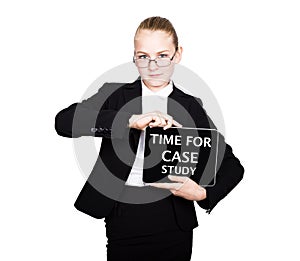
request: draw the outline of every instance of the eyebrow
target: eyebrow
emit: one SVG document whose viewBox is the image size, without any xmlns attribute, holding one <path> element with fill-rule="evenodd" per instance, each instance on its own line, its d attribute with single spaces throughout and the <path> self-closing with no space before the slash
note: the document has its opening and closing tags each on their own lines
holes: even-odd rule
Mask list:
<svg viewBox="0 0 300 261">
<path fill-rule="evenodd" d="M 165 52 L 171 52 L 168 50 L 163 50 L 158 52 L 155 54 L 159 54 Z M 148 56 L 148 53 L 143 51 L 137 51 L 136 54 L 143 53 L 143 54 L 147 54 Z"/>
</svg>

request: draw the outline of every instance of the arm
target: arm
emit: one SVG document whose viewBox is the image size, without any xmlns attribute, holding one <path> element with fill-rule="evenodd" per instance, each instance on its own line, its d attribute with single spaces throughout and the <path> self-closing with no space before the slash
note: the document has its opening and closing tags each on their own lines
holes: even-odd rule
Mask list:
<svg viewBox="0 0 300 261">
<path fill-rule="evenodd" d="M 60 111 L 55 118 L 55 129 L 58 134 L 64 137 L 69 137 L 92 136 L 107 138 L 124 138 L 125 129 L 128 128 L 128 121 L 132 114 L 127 112 L 111 109 L 110 103 L 120 95 L 120 89 L 115 88 L 120 86 L 106 84 L 101 87 L 97 93 L 89 98 L 79 103 L 75 103 Z M 117 90 L 111 95 L 110 95 L 115 89 Z M 114 122 L 114 129 L 113 127 Z"/>
<path fill-rule="evenodd" d="M 244 173 L 244 169 L 239 160 L 235 156 L 232 151 L 232 148 L 226 143 L 225 153 L 219 169 L 216 175 L 216 184 L 213 186 L 205 188 L 206 192 L 206 197 L 204 200 L 196 201 L 199 206 L 207 210 L 207 213 L 210 213 L 212 210 L 218 203 L 221 200 L 242 180 Z"/>
<path fill-rule="evenodd" d="M 199 206 L 207 210 L 209 214 L 212 210 L 218 203 L 221 200 L 242 180 L 244 173 L 244 169 L 239 160 L 233 153 L 230 145 L 226 144 L 224 137 L 220 133 L 219 138 L 219 143 L 218 164 L 219 168 L 216 174 L 216 182 L 214 186 L 205 187 L 206 193 L 206 198 L 202 200 L 196 201 Z M 194 119 L 197 126 L 205 126 L 205 127 L 217 129 L 213 122 L 207 114 L 203 108 L 201 100 L 197 98 L 198 103 L 193 105 L 192 111 L 198 112 L 196 119 Z M 198 177 L 190 177 L 196 181 L 199 181 Z"/>
</svg>

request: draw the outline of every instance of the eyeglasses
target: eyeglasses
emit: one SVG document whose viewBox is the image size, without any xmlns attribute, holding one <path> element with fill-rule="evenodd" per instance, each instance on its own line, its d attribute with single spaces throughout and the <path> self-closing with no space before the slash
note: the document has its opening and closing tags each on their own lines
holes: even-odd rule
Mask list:
<svg viewBox="0 0 300 261">
<path fill-rule="evenodd" d="M 170 65 L 172 60 L 174 58 L 178 48 L 177 47 L 174 54 L 171 58 L 169 57 L 165 57 L 166 54 L 162 54 L 154 59 L 151 59 L 145 55 L 141 55 L 137 57 L 133 57 L 133 61 L 136 65 L 137 67 L 141 68 L 145 68 L 149 66 L 151 61 L 154 61 L 158 67 L 166 67 Z"/>
</svg>

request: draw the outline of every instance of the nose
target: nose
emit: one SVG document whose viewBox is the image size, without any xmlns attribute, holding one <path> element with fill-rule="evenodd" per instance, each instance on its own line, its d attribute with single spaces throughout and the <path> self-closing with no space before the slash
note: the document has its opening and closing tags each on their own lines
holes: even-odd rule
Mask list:
<svg viewBox="0 0 300 261">
<path fill-rule="evenodd" d="M 150 60 L 149 65 L 148 66 L 149 70 L 153 71 L 157 69 L 158 67 L 155 60 Z"/>
</svg>

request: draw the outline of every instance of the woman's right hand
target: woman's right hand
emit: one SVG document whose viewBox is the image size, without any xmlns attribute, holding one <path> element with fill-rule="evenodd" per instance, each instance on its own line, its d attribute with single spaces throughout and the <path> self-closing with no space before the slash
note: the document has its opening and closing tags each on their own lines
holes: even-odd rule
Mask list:
<svg viewBox="0 0 300 261">
<path fill-rule="evenodd" d="M 173 125 L 177 126 L 178 127 L 182 127 L 182 125 L 173 119 L 173 117 L 167 114 L 163 113 L 159 111 L 155 111 L 143 114 L 136 115 L 138 114 L 133 114 L 129 120 L 128 128 L 135 128 L 141 130 L 145 130 L 147 126 L 152 127 L 163 127 L 164 129 L 165 130 L 169 128 Z"/>
</svg>

